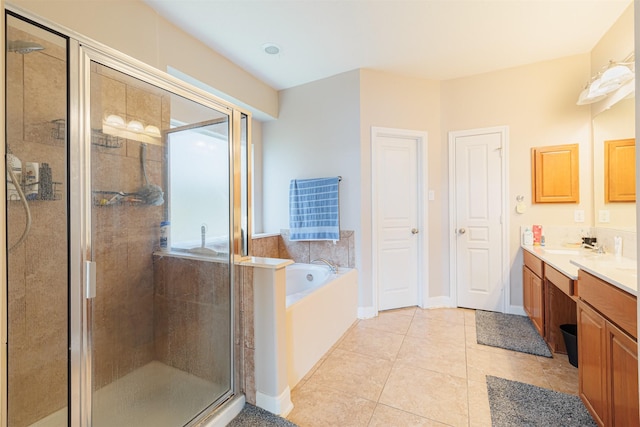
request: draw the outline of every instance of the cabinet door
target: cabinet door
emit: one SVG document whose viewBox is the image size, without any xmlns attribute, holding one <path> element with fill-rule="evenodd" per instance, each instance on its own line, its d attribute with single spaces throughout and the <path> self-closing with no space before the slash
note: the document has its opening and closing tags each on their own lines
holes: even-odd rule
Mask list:
<svg viewBox="0 0 640 427">
<path fill-rule="evenodd" d="M 523 265 L 523 305 L 525 312 L 529 315 L 530 319 L 532 317 L 531 302 L 531 282 L 533 274 L 529 268 Z"/>
<path fill-rule="evenodd" d="M 606 323 L 603 317 L 598 314 L 582 301 L 578 301 L 577 310 L 578 354 L 579 378 L 579 394 L 585 405 L 600 426 L 605 425 L 604 421 L 608 419 L 608 411 L 606 375 Z"/>
<path fill-rule="evenodd" d="M 636 169 L 635 154 L 635 139 L 619 140 L 605 141 L 605 200 L 607 203 L 612 202 L 634 202 L 636 199 L 635 176 Z"/>
<path fill-rule="evenodd" d="M 579 203 L 579 148 L 578 144 L 538 147 L 532 148 L 532 178 L 534 203 Z"/>
<path fill-rule="evenodd" d="M 631 337 L 607 321 L 607 354 L 608 391 L 610 414 L 610 420 L 609 425 L 629 427 L 640 425 L 639 416 L 638 369 L 638 357 L 637 344 Z"/>
<path fill-rule="evenodd" d="M 542 279 L 534 274 L 531 274 L 531 319 L 539 334 L 544 337 L 544 288 Z"/>
</svg>

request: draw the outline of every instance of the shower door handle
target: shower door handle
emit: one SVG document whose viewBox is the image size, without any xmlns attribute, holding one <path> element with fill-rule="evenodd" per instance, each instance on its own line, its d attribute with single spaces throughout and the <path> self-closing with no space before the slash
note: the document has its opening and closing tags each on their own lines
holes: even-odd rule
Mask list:
<svg viewBox="0 0 640 427">
<path fill-rule="evenodd" d="M 96 295 L 96 266 L 95 262 L 91 261 L 85 261 L 85 275 L 86 273 L 85 282 L 86 287 L 85 291 L 86 299 L 93 299 Z"/>
</svg>

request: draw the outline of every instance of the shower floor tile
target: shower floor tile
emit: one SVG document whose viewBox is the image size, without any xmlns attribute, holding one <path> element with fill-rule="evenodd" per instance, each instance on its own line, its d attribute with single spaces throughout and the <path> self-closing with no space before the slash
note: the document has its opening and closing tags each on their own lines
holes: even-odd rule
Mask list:
<svg viewBox="0 0 640 427">
<path fill-rule="evenodd" d="M 120 427 L 125 426 L 148 427 L 174 427 L 184 425 L 221 395 L 227 388 L 202 379 L 159 362 L 154 361 L 132 372 L 97 391 L 94 396 L 93 427 Z M 66 426 L 66 408 L 57 412 L 35 423 L 30 427 L 59 427 Z"/>
</svg>

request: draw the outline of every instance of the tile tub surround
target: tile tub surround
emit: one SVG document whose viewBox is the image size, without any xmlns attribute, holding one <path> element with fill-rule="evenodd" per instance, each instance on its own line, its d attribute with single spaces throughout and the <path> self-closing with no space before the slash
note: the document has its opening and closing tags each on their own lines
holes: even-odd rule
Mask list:
<svg viewBox="0 0 640 427">
<path fill-rule="evenodd" d="M 395 425 L 436 426 L 452 425 L 489 426 L 491 421 L 485 376 L 492 375 L 572 394 L 578 394 L 578 370 L 570 365 L 565 355 L 554 355 L 552 359 L 476 344 L 475 311 L 465 309 L 423 309 L 413 307 L 382 312 L 378 317 L 358 321 L 336 344 L 292 391 L 293 411 L 286 417 L 297 425 L 308 427 L 341 425 L 360 426 L 391 426 Z"/>
<path fill-rule="evenodd" d="M 332 241 L 289 241 L 289 230 L 282 229 L 280 235 L 275 235 L 271 234 L 262 236 L 256 235 L 252 237 L 252 255 L 258 257 L 278 258 L 285 259 L 291 259 L 298 263 L 310 263 L 313 259 L 324 258 L 341 267 L 355 268 L 355 240 L 354 231 L 346 230 L 341 230 L 340 235 L 340 240 L 334 244 Z"/>
</svg>

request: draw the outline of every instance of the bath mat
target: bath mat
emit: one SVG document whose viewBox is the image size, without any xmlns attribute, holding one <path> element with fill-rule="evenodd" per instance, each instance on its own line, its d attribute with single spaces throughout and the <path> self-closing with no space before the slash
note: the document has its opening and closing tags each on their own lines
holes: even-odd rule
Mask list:
<svg viewBox="0 0 640 427">
<path fill-rule="evenodd" d="M 263 409 L 247 403 L 239 414 L 228 425 L 228 427 L 297 427 L 297 425 L 285 419 Z"/>
<path fill-rule="evenodd" d="M 476 310 L 476 320 L 477 342 L 479 344 L 487 345 L 550 358 L 552 355 L 545 341 L 539 334 L 528 317 L 524 316 L 485 311 L 481 310 Z"/>
<path fill-rule="evenodd" d="M 532 385 L 491 376 L 486 376 L 492 423 L 492 427 L 533 426 L 554 426 L 573 427 L 598 426 L 595 422 L 578 396 L 562 393 Z"/>
</svg>

